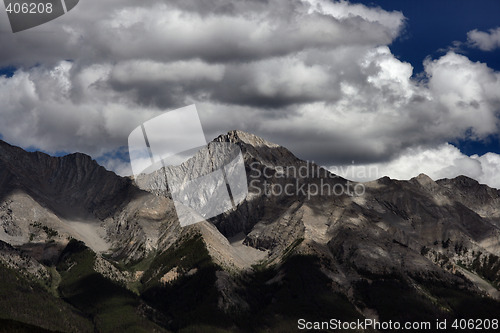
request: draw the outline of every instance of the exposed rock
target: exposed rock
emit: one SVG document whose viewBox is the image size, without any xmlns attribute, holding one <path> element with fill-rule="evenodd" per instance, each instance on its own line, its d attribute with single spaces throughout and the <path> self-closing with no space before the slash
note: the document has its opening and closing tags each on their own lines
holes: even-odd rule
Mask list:
<svg viewBox="0 0 500 333">
<path fill-rule="evenodd" d="M 8 244 L 0 240 L 0 262 L 10 268 L 13 268 L 25 275 L 31 278 L 37 279 L 48 282 L 50 279 L 50 274 L 47 269 L 47 268 L 31 257 L 14 248 Z"/>
<path fill-rule="evenodd" d="M 418 293 L 426 297 L 425 291 L 414 281 L 429 279 L 450 287 L 466 289 L 481 295 L 498 296 L 494 286 L 500 284 L 500 191 L 463 176 L 435 181 L 422 174 L 408 181 L 398 181 L 386 177 L 363 184 L 347 181 L 312 163 L 301 161 L 286 149 L 256 136 L 238 130 L 220 136 L 181 165 L 158 170 L 131 180 L 107 171 L 86 155 L 74 154 L 58 158 L 39 153 L 28 153 L 0 141 L 0 239 L 20 249 L 1 243 L 0 260 L 11 267 L 41 278 L 47 278 L 47 270 L 40 262 L 52 265 L 71 238 L 82 240 L 97 254 L 92 270 L 120 284 L 169 285 L 213 272 L 219 308 L 226 312 L 250 311 L 250 304 L 239 292 L 246 280 L 239 280 L 239 275 L 252 274 L 252 269 L 283 266 L 294 253 L 317 258 L 322 274 L 330 280 L 332 290 L 340 292 L 363 313 L 377 318 L 377 313 L 359 300 L 353 290 L 360 281 L 371 283 L 379 277 L 396 276 L 407 282 Z M 197 224 L 181 228 L 167 179 L 181 184 L 186 178 L 207 175 L 224 166 L 227 160 L 216 153 L 220 149 L 230 154 L 235 145 L 241 151 L 248 179 L 248 194 L 244 200 L 224 213 Z M 193 261 L 192 267 L 181 266 L 182 258 L 171 258 L 170 254 L 181 248 L 193 234 L 200 235 L 211 263 Z M 284 271 L 280 271 L 263 285 L 280 285 L 287 282 Z M 196 199 L 201 206 L 212 199 L 210 191 L 200 192 Z M 363 188 L 362 194 L 354 191 L 357 185 Z M 214 181 L 207 189 L 220 185 Z M 118 268 L 114 261 L 119 261 L 124 267 Z M 154 260 L 165 260 L 169 265 Z"/>
</svg>

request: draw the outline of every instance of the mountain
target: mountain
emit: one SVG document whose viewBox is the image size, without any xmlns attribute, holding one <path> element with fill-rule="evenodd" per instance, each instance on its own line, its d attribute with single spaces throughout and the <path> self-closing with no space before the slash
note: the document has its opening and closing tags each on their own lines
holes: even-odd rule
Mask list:
<svg viewBox="0 0 500 333">
<path fill-rule="evenodd" d="M 218 137 L 180 166 L 168 168 L 132 179 L 120 177 L 100 166 L 88 156 L 79 153 L 61 157 L 52 157 L 42 153 L 30 153 L 0 141 L 0 270 L 4 278 L 0 290 L 0 327 L 20 331 L 164 331 L 296 331 L 300 317 L 310 321 L 329 321 L 332 317 L 346 321 L 368 318 L 384 321 L 430 321 L 461 318 L 497 318 L 500 314 L 500 191 L 463 176 L 435 181 L 422 174 L 408 181 L 394 180 L 386 177 L 367 183 L 357 183 L 341 178 L 314 164 L 299 159 L 287 149 L 245 132 L 232 131 Z M 244 200 L 224 213 L 206 221 L 184 227 L 180 226 L 165 176 L 177 177 L 187 170 L 197 175 L 210 174 L 225 162 L 209 154 L 221 143 L 230 143 L 240 148 L 248 178 L 248 194 Z M 200 191 L 197 201 L 206 202 L 211 194 Z"/>
</svg>

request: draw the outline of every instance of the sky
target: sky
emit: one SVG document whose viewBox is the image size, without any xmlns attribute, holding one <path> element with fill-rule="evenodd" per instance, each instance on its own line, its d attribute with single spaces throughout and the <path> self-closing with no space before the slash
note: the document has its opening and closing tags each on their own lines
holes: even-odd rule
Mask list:
<svg viewBox="0 0 500 333">
<path fill-rule="evenodd" d="M 5 11 L 0 11 L 0 136 L 3 140 L 30 150 L 39 150 L 58 155 L 77 151 L 89 154 L 104 166 L 122 175 L 132 173 L 127 158 L 127 137 L 138 125 L 167 111 L 196 103 L 207 141 L 234 128 L 250 132 L 286 147 L 301 158 L 316 162 L 350 179 L 367 180 L 387 176 L 405 180 L 424 172 L 434 179 L 454 177 L 463 174 L 500 189 L 500 21 L 494 14 L 500 12 L 500 3 L 493 1 L 379 1 L 375 4 L 369 1 L 289 0 L 206 0 L 138 1 L 128 0 L 84 0 L 64 16 L 33 29 L 12 34 Z"/>
</svg>

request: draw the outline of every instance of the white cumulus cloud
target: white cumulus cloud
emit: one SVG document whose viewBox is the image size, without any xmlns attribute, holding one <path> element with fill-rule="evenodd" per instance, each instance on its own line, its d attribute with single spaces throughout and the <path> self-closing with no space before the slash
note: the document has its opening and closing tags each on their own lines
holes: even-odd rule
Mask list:
<svg viewBox="0 0 500 333">
<path fill-rule="evenodd" d="M 480 49 L 484 51 L 491 51 L 500 48 L 500 27 L 494 29 L 490 29 L 488 32 L 480 31 L 476 29 L 472 30 L 467 33 L 467 37 L 469 45 Z"/>
<path fill-rule="evenodd" d="M 0 133 L 5 140 L 14 144 L 42 149 L 49 152 L 78 151 L 88 153 L 105 165 L 123 174 L 129 170 L 122 157 L 129 133 L 140 124 L 164 112 L 196 103 L 208 141 L 231 129 L 246 130 L 285 146 L 302 158 L 315 161 L 323 165 L 345 165 L 353 160 L 361 164 L 390 164 L 413 149 L 443 149 L 443 144 L 459 139 L 480 140 L 499 133 L 500 89 L 500 74 L 483 63 L 473 62 L 465 56 L 451 51 L 436 59 L 427 59 L 424 64 L 425 71 L 415 78 L 412 64 L 399 59 L 391 52 L 390 45 L 401 33 L 407 23 L 403 13 L 341 1 L 318 0 L 174 1 L 86 0 L 68 14 L 35 29 L 13 34 L 0 34 L 0 43 L 6 46 L 0 54 L 0 66 L 13 65 L 18 69 L 11 78 L 0 77 Z M 463 157 L 470 175 L 478 162 L 483 170 L 475 175 L 495 183 L 498 160 L 492 157 Z M 0 19 L 0 28 L 7 30 L 6 21 Z M 458 169 L 442 169 L 452 175 Z M 431 165 L 447 162 L 433 159 Z M 496 36 L 492 30 L 487 36 Z"/>
<path fill-rule="evenodd" d="M 412 147 L 405 150 L 395 159 L 387 162 L 359 165 L 354 163 L 349 165 L 333 166 L 329 168 L 332 172 L 349 179 L 359 181 L 370 181 L 385 176 L 397 179 L 409 179 L 418 176 L 421 172 L 436 180 L 446 178 L 453 178 L 460 175 L 464 175 L 477 180 L 481 183 L 500 189 L 500 154 L 488 153 L 481 156 L 475 155 L 469 157 L 461 153 L 459 149 L 450 144 L 446 143 L 433 148 L 417 147 Z"/>
</svg>

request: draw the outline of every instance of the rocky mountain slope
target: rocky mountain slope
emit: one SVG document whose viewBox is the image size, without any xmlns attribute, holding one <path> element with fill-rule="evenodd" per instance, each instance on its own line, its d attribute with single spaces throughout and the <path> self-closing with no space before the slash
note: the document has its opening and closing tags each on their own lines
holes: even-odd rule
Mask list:
<svg viewBox="0 0 500 333">
<path fill-rule="evenodd" d="M 65 331 L 114 331 L 118 330 L 175 331 L 189 328 L 195 331 L 222 329 L 232 331 L 295 331 L 299 317 L 314 320 L 373 318 L 396 321 L 499 317 L 500 249 L 500 192 L 463 176 L 435 181 L 422 174 L 406 182 L 384 178 L 364 184 L 355 183 L 334 175 L 314 164 L 299 159 L 286 149 L 245 132 L 233 131 L 219 137 L 180 167 L 200 175 L 214 171 L 223 162 L 202 159 L 218 143 L 232 143 L 241 150 L 248 178 L 248 194 L 243 201 L 223 214 L 197 224 L 181 228 L 164 176 L 176 177 L 175 169 L 160 171 L 131 180 L 107 171 L 86 155 L 74 154 L 63 157 L 52 157 L 42 153 L 29 153 L 0 141 L 0 269 L 12 281 L 20 281 L 0 290 L 0 310 L 11 307 L 10 293 L 16 293 L 18 300 L 28 299 L 27 287 L 36 299 L 25 306 L 24 315 L 7 312 L 0 316 L 5 326 Z M 71 321 L 40 321 L 38 306 L 45 298 L 58 313 L 70 312 L 78 317 Z M 207 193 L 200 193 L 198 200 L 206 200 Z"/>
</svg>

